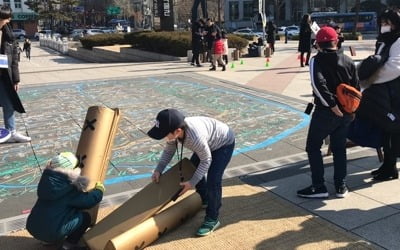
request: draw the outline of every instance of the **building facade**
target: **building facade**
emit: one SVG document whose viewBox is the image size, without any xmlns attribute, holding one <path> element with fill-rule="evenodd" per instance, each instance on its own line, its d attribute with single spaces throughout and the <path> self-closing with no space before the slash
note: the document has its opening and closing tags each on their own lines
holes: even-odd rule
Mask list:
<svg viewBox="0 0 400 250">
<path fill-rule="evenodd" d="M 33 36 L 37 29 L 36 13 L 31 10 L 24 4 L 24 0 L 0 0 L 0 5 L 6 5 L 10 6 L 13 12 L 13 15 L 11 23 L 13 27 L 13 28 L 24 29 L 26 32 L 27 36 Z"/>
</svg>

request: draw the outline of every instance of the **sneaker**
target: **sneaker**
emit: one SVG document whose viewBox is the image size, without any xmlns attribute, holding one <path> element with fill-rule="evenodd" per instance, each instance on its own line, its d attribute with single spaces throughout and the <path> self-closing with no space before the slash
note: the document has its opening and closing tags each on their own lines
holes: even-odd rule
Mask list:
<svg viewBox="0 0 400 250">
<path fill-rule="evenodd" d="M 336 188 L 336 197 L 341 198 L 345 198 L 343 197 L 347 196 L 348 192 L 348 187 L 346 185 L 342 185 L 342 186 Z"/>
<path fill-rule="evenodd" d="M 195 66 L 195 64 L 193 63 L 190 64 L 191 66 Z"/>
<path fill-rule="evenodd" d="M 206 218 L 203 223 L 198 230 L 196 234 L 198 236 L 206 236 L 210 234 L 214 231 L 219 227 L 220 223 L 218 220 L 213 220 L 209 218 Z"/>
<path fill-rule="evenodd" d="M 213 67 L 208 70 L 210 71 L 216 71 L 216 67 Z"/>
<path fill-rule="evenodd" d="M 18 143 L 29 142 L 31 141 L 31 137 L 23 135 L 15 131 L 13 131 L 12 133 L 11 131 L 11 136 L 9 140 L 6 142 L 16 142 Z"/>
<path fill-rule="evenodd" d="M 317 188 L 311 185 L 311 186 L 308 187 L 301 190 L 297 191 L 297 195 L 304 198 L 327 198 L 329 195 L 327 191 L 327 189 L 324 185 L 320 187 Z"/>
<path fill-rule="evenodd" d="M 2 128 L 0 128 L 0 143 L 3 143 L 9 140 L 11 136 L 11 134 L 9 130 Z"/>
</svg>

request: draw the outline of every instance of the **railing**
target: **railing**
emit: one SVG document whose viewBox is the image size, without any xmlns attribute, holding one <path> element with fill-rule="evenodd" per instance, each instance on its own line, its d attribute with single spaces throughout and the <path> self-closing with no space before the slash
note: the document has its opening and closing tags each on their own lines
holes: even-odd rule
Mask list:
<svg viewBox="0 0 400 250">
<path fill-rule="evenodd" d="M 50 48 L 59 52 L 63 54 L 68 54 L 68 48 L 69 50 L 68 43 L 68 39 L 65 37 L 61 39 L 60 37 L 56 37 L 48 35 L 40 34 L 39 41 L 40 46 Z"/>
</svg>

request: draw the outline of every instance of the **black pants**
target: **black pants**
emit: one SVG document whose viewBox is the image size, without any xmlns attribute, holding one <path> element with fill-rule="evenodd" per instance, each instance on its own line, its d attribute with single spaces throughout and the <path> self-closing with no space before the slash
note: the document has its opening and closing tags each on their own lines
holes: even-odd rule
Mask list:
<svg viewBox="0 0 400 250">
<path fill-rule="evenodd" d="M 311 53 L 312 52 L 301 52 L 300 59 L 301 64 L 302 68 L 304 66 L 304 61 L 306 66 L 307 65 L 309 65 L 309 61 Z M 308 53 L 306 54 L 306 58 L 305 61 L 304 60 L 303 62 L 304 54 L 304 53 Z"/>
<path fill-rule="evenodd" d="M 83 235 L 89 227 L 91 223 L 91 217 L 87 212 L 83 212 L 82 215 L 83 216 L 83 220 L 81 226 L 79 227 L 68 236 L 66 240 L 70 243 L 73 244 L 77 244 Z"/>
<path fill-rule="evenodd" d="M 390 169 L 394 166 L 396 165 L 397 159 L 400 149 L 400 134 L 398 133 L 389 133 L 385 132 L 383 135 L 383 140 L 384 160 L 384 164 L 385 168 Z"/>
<path fill-rule="evenodd" d="M 222 55 L 222 59 L 224 60 L 226 65 L 228 64 L 228 55 Z"/>
</svg>

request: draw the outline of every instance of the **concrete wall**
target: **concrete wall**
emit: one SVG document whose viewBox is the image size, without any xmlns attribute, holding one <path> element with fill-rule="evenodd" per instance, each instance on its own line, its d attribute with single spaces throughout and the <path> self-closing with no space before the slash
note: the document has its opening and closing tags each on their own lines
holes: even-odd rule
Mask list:
<svg viewBox="0 0 400 250">
<path fill-rule="evenodd" d="M 115 50 L 115 46 L 106 47 L 95 47 L 91 50 L 85 49 L 81 47 L 75 48 L 70 48 L 68 52 L 69 56 L 89 62 L 103 63 L 122 62 L 147 62 L 170 61 L 181 61 L 186 60 L 186 57 L 177 57 L 151 52 L 135 49 L 124 47 L 119 48 Z"/>
</svg>

